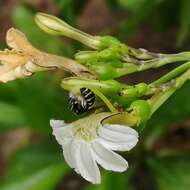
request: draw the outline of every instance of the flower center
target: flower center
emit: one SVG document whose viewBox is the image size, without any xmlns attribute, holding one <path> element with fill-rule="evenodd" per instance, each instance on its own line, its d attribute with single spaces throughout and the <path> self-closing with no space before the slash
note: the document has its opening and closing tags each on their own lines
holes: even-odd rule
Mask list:
<svg viewBox="0 0 190 190">
<path fill-rule="evenodd" d="M 109 115 L 108 113 L 100 113 L 98 114 L 93 114 L 88 117 L 77 120 L 74 124 L 73 131 L 74 136 L 79 139 L 82 140 L 87 141 L 91 141 L 97 138 L 97 131 L 100 126 L 101 128 L 101 123 L 102 119 Z"/>
<path fill-rule="evenodd" d="M 95 139 L 97 135 L 96 132 L 96 130 L 94 129 L 88 129 L 85 127 L 78 127 L 74 128 L 74 136 L 79 139 L 82 140 L 87 141 L 91 141 Z"/>
</svg>

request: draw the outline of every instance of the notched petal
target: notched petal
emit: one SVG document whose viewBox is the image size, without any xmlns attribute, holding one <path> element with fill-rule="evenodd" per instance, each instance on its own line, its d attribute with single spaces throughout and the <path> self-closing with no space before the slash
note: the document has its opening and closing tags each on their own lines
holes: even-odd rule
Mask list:
<svg viewBox="0 0 190 190">
<path fill-rule="evenodd" d="M 6 39 L 7 44 L 9 47 L 18 51 L 26 52 L 30 54 L 31 54 L 38 51 L 37 49 L 32 46 L 30 42 L 29 42 L 24 34 L 25 33 L 23 33 L 18 30 L 14 28 L 10 28 L 7 32 Z"/>
</svg>

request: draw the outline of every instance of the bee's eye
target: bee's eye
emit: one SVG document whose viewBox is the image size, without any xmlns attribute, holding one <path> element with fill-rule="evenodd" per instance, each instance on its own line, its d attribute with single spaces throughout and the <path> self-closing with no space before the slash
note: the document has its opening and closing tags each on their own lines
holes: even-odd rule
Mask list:
<svg viewBox="0 0 190 190">
<path fill-rule="evenodd" d="M 95 95 L 90 89 L 86 88 L 81 88 L 80 90 L 80 94 L 74 94 L 70 93 L 69 98 L 69 105 L 70 109 L 76 113 L 77 115 L 87 112 L 93 105 L 95 101 Z"/>
</svg>

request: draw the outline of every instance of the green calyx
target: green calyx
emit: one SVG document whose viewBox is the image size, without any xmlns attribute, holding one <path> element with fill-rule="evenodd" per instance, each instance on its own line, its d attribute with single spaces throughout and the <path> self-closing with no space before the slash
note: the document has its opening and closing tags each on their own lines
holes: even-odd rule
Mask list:
<svg viewBox="0 0 190 190">
<path fill-rule="evenodd" d="M 133 111 L 131 112 L 134 116 L 135 115 L 139 117 L 138 125 L 146 122 L 150 117 L 151 111 L 151 107 L 149 103 L 147 101 L 143 100 L 137 100 L 133 102 L 130 106 L 129 110 Z"/>
</svg>

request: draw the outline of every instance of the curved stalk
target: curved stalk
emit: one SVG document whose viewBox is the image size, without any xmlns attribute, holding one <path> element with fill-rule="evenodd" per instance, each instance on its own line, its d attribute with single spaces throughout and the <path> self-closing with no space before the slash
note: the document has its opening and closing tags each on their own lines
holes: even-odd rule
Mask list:
<svg viewBox="0 0 190 190">
<path fill-rule="evenodd" d="M 172 84 L 172 85 L 168 87 L 163 91 L 155 95 L 149 100 L 148 101 L 150 104 L 152 108 L 151 113 L 151 115 L 168 99 L 175 91 L 182 87 L 182 86 L 190 77 L 190 69 L 187 70 L 187 71 L 177 78 L 175 80 Z"/>
<path fill-rule="evenodd" d="M 186 62 L 188 63 L 183 63 L 185 64 L 181 65 L 168 73 L 162 77 L 152 83 L 151 85 L 160 85 L 169 81 L 173 79 L 180 74 L 181 74 L 186 71 L 186 70 L 190 68 L 190 62 Z"/>
<path fill-rule="evenodd" d="M 136 65 L 132 63 L 126 63 L 124 68 L 121 68 L 117 69 L 118 77 L 129 74 L 142 71 L 153 68 L 158 68 L 167 64 L 168 64 L 181 61 L 190 61 L 190 52 L 181 52 L 183 53 L 173 54 L 159 54 L 159 57 L 154 59 L 148 60 L 140 60 L 138 66 L 136 63 Z"/>
</svg>

